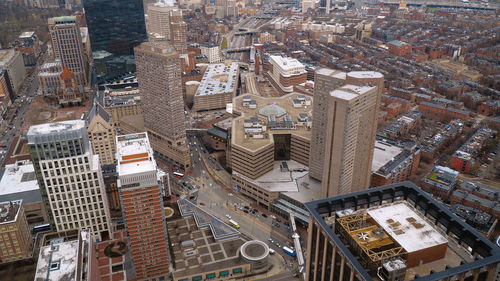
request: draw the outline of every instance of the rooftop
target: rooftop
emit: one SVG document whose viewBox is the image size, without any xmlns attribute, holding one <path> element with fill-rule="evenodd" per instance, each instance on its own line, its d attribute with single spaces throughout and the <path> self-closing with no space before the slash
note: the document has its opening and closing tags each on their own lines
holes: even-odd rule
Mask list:
<svg viewBox="0 0 500 281">
<path fill-rule="evenodd" d="M 43 135 L 58 134 L 58 133 L 74 131 L 79 131 L 85 128 L 85 120 L 70 120 L 68 121 L 63 121 L 52 123 L 46 123 L 38 125 L 31 126 L 28 131 L 27 135 L 30 140 L 30 136 Z"/>
<path fill-rule="evenodd" d="M 213 95 L 215 94 L 234 93 L 237 86 L 238 72 L 239 68 L 239 64 L 235 62 L 228 64 L 218 63 L 220 64 L 210 64 L 205 71 L 204 75 L 196 92 L 195 96 Z"/>
<path fill-rule="evenodd" d="M 359 86 L 347 84 L 331 92 L 330 95 L 339 99 L 345 100 L 349 101 L 354 99 L 361 95 L 365 94 L 374 89 L 376 89 L 376 87 L 366 86 Z"/>
<path fill-rule="evenodd" d="M 15 201 L 0 202 L 0 224 L 3 224 L 16 221 L 22 204 L 22 200 L 13 200 Z"/>
<path fill-rule="evenodd" d="M 392 161 L 400 154 L 404 151 L 403 148 L 384 141 L 384 140 L 378 138 L 375 143 L 373 159 L 372 164 L 372 169 L 371 167 L 372 172 L 375 172 L 391 161 Z"/>
<path fill-rule="evenodd" d="M 409 253 L 447 243 L 448 241 L 436 227 L 429 224 L 421 215 L 416 212 L 414 208 L 405 201 L 399 201 L 392 204 L 387 204 L 368 209 L 367 212 L 377 223 L 380 226 L 395 240 Z"/>
<path fill-rule="evenodd" d="M 15 54 L 15 50 L 13 49 L 3 49 L 5 50 L 0 50 L 0 67 L 2 67 L 8 64 L 14 56 Z"/>
<path fill-rule="evenodd" d="M 8 165 L 0 171 L 0 201 L 6 195 L 21 195 L 21 193 L 35 191 L 34 193 L 36 198 L 32 198 L 36 201 L 41 201 L 41 198 L 39 190 L 38 182 L 34 171 L 34 167 L 32 163 L 28 161 L 19 161 L 14 164 Z M 27 202 L 24 200 L 25 203 L 30 203 L 32 202 Z M 35 195 L 38 193 L 38 196 Z"/>
<path fill-rule="evenodd" d="M 117 170 L 119 175 L 121 176 L 129 174 L 134 174 L 151 171 L 156 171 L 156 161 L 152 158 L 153 152 L 148 139 L 147 133 L 137 133 L 133 134 L 117 136 L 116 140 L 118 164 Z"/>
<path fill-rule="evenodd" d="M 52 240 L 45 246 L 41 247 L 35 275 L 35 281 L 51 280 L 52 281 L 59 281 L 78 280 L 77 275 L 84 265 L 78 264 L 82 262 L 81 255 L 84 255 L 79 239 L 86 241 L 90 240 L 90 235 L 88 231 L 82 230 L 79 237 L 77 239 L 66 241 L 66 238 L 56 238 Z"/>
<path fill-rule="evenodd" d="M 500 249 L 470 226 L 457 217 L 443 204 L 436 201 L 411 182 L 403 182 L 396 184 L 379 187 L 353 193 L 306 203 L 306 207 L 317 224 L 336 246 L 337 251 L 347 258 L 352 267 L 363 280 L 381 280 L 377 277 L 376 270 L 362 265 L 359 251 L 350 245 L 346 237 L 339 234 L 336 224 L 332 224 L 330 216 L 336 220 L 340 217 L 365 211 L 372 218 L 376 221 L 376 225 L 381 225 L 386 233 L 403 246 L 410 251 L 415 251 L 421 248 L 448 242 L 445 257 L 425 264 L 418 264 L 406 271 L 405 280 L 439 280 L 462 273 L 466 273 L 490 265 L 494 267 L 500 262 Z M 356 220 L 350 225 L 357 226 Z M 461 241 L 459 245 L 457 240 L 459 236 Z M 434 225 L 439 221 L 440 227 Z M 360 213 L 359 219 L 364 219 Z M 430 231 L 424 233 L 424 228 Z M 375 206 L 367 209 L 366 206 Z"/>
<path fill-rule="evenodd" d="M 301 69 L 305 72 L 305 66 L 296 59 L 295 58 L 291 58 L 274 55 L 270 55 L 270 61 L 274 61 L 279 67 L 285 71 L 295 70 L 297 69 Z"/>
<path fill-rule="evenodd" d="M 233 99 L 233 113 L 242 117 L 233 118 L 232 125 L 232 145 L 236 145 L 242 148 L 253 151 L 257 150 L 268 144 L 274 143 L 273 134 L 291 134 L 303 138 L 310 139 L 311 135 L 311 130 L 307 125 L 303 126 L 298 125 L 298 118 L 300 113 L 307 113 L 311 118 L 313 109 L 312 102 L 312 97 L 308 97 L 303 100 L 298 98 L 303 95 L 296 93 L 292 93 L 284 96 L 268 98 L 252 95 L 239 96 Z M 249 97 L 256 102 L 256 107 L 252 108 L 244 103 L 244 99 Z M 249 124 L 255 124 L 250 127 Z"/>
<path fill-rule="evenodd" d="M 458 158 L 470 160 L 480 150 L 488 138 L 496 132 L 491 129 L 487 128 L 480 128 L 452 155 Z"/>
<path fill-rule="evenodd" d="M 21 38 L 28 38 L 32 37 L 35 33 L 34 31 L 28 31 L 26 32 L 22 32 L 20 36 L 18 37 Z"/>
</svg>

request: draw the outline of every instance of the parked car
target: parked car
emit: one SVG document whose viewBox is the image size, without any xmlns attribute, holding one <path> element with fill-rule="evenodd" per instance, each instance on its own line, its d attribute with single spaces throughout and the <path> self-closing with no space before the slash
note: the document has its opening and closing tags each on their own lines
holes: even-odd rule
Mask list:
<svg viewBox="0 0 500 281">
<path fill-rule="evenodd" d="M 263 213 L 262 212 L 262 217 L 267 218 L 267 215 Z"/>
</svg>

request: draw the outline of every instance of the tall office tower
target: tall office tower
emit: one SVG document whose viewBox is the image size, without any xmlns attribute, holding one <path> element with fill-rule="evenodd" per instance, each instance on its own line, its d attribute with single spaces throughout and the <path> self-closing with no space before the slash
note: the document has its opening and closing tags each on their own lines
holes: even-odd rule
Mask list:
<svg viewBox="0 0 500 281">
<path fill-rule="evenodd" d="M 100 163 L 102 165 L 111 164 L 115 163 L 115 155 L 116 151 L 115 138 L 115 130 L 114 125 L 111 119 L 111 115 L 99 104 L 95 103 L 88 117 L 87 130 L 88 137 L 91 142 L 92 150 L 94 154 L 99 155 Z"/>
<path fill-rule="evenodd" d="M 322 159 L 324 159 L 326 130 L 328 120 L 327 116 L 329 109 L 329 93 L 339 87 L 345 84 L 346 73 L 341 71 L 324 68 L 321 68 L 315 72 L 314 83 L 315 81 L 313 107 L 312 130 L 312 135 L 310 149 L 309 172 L 309 176 L 320 181 L 322 180 L 323 170 L 323 163 Z"/>
<path fill-rule="evenodd" d="M 142 0 L 84 0 L 83 3 L 90 39 L 94 64 L 99 81 L 116 78 L 135 70 L 135 66 L 133 48 L 143 42 L 147 40 L 144 17 L 144 9 Z"/>
<path fill-rule="evenodd" d="M 176 9 L 173 1 L 160 1 L 153 4 L 149 4 L 147 10 L 147 25 L 146 25 L 149 38 L 152 39 L 157 39 L 162 38 L 168 41 L 170 38 L 170 26 L 169 15 L 171 10 Z"/>
<path fill-rule="evenodd" d="M 110 218 L 99 161 L 99 156 L 92 153 L 87 137 L 84 120 L 72 120 L 31 126 L 27 132 L 28 146 L 45 207 L 52 227 L 54 231 L 63 231 L 71 229 L 88 229 L 92 231 L 94 237 L 99 240 L 109 237 L 111 229 Z"/>
<path fill-rule="evenodd" d="M 383 75 L 377 72 L 365 71 L 346 73 L 346 85 L 330 92 L 327 98 L 328 102 L 326 115 L 324 162 L 322 181 L 322 194 L 324 198 L 366 189 L 369 187 L 376 132 L 378 114 L 381 92 L 383 88 Z M 370 86 L 366 84 L 373 84 L 376 86 Z"/>
<path fill-rule="evenodd" d="M 137 133 L 117 137 L 117 169 L 119 181 L 119 191 L 121 204 L 125 219 L 129 238 L 129 243 L 138 280 L 150 280 L 150 278 L 157 278 L 161 280 L 169 273 L 169 256 L 167 247 L 168 242 L 163 204 L 157 173 L 156 163 L 153 157 L 153 152 L 150 146 L 147 133 Z"/>
<path fill-rule="evenodd" d="M 144 123 L 150 137 L 151 144 L 154 150 L 167 160 L 182 169 L 186 169 L 190 167 L 190 157 L 188 148 L 186 142 L 184 107 L 181 84 L 181 72 L 179 55 L 171 45 L 166 42 L 161 41 L 159 42 L 145 42 L 135 48 L 135 53 L 137 68 L 137 76 L 143 109 Z"/>
<path fill-rule="evenodd" d="M 53 52 L 55 57 L 60 59 L 63 67 L 67 67 L 75 76 L 77 84 L 84 86 L 88 84 L 89 64 L 86 56 L 81 34 L 79 24 L 75 16 L 65 16 L 61 17 L 49 18 L 48 23 L 51 39 Z"/>
<path fill-rule="evenodd" d="M 177 9 L 175 10 L 171 10 L 169 15 L 170 25 L 170 43 L 172 44 L 179 54 L 187 54 L 187 25 L 183 18 L 182 10 Z"/>
</svg>

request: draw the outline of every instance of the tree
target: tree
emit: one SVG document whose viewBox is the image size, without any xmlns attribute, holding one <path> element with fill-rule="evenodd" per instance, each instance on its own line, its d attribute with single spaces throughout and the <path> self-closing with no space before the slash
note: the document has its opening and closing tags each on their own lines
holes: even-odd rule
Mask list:
<svg viewBox="0 0 500 281">
<path fill-rule="evenodd" d="M 227 39 L 228 38 L 224 37 L 221 44 L 221 49 L 226 49 L 228 48 L 228 44 Z"/>
</svg>

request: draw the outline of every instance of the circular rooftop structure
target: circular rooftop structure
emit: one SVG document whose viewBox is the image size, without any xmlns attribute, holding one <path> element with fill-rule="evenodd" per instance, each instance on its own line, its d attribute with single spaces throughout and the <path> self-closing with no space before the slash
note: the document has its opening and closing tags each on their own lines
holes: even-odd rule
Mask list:
<svg viewBox="0 0 500 281">
<path fill-rule="evenodd" d="M 263 107 L 259 110 L 259 114 L 260 114 L 267 117 L 273 116 L 277 117 L 280 117 L 286 114 L 286 110 L 278 105 L 274 104 L 270 104 Z"/>
<path fill-rule="evenodd" d="M 257 240 L 251 240 L 253 241 L 248 241 L 241 246 L 240 249 L 241 257 L 246 261 L 251 263 L 251 269 L 258 269 L 267 266 L 267 261 L 269 254 L 269 248 L 267 244 L 261 241 Z"/>
</svg>

